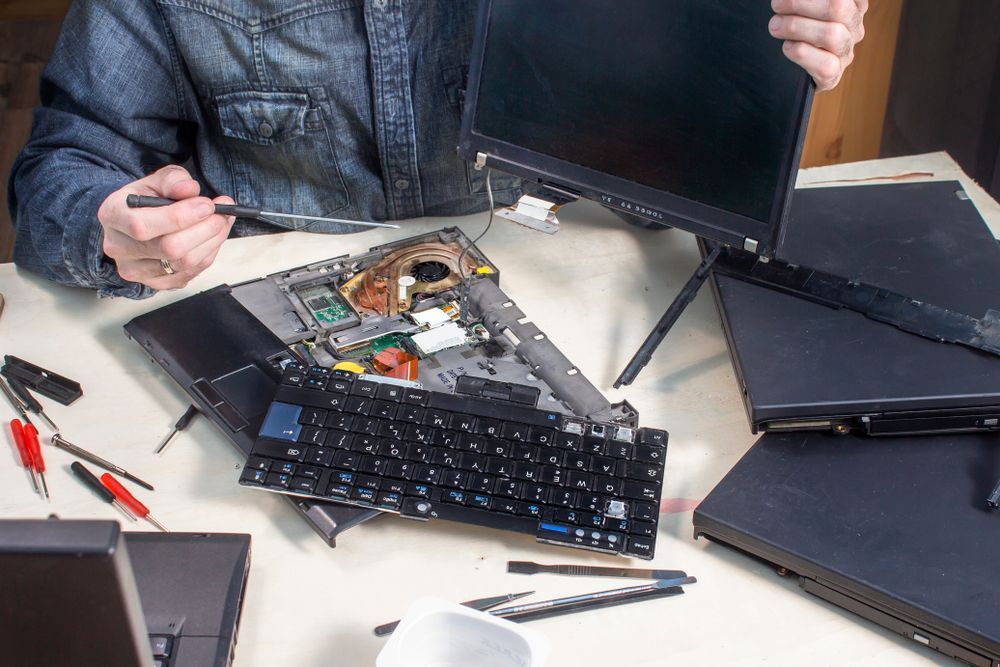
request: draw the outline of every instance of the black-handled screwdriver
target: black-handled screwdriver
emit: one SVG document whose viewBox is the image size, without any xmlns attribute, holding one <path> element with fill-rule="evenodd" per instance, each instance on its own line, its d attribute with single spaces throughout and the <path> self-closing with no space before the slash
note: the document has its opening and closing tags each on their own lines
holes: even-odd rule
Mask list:
<svg viewBox="0 0 1000 667">
<path fill-rule="evenodd" d="M 60 428 L 52 421 L 44 411 L 42 406 L 34 397 L 26 386 L 18 380 L 9 376 L 6 380 L 11 390 L 15 393 L 25 406 L 27 410 L 37 415 L 43 419 L 54 432 L 58 433 Z"/>
<path fill-rule="evenodd" d="M 133 521 L 138 521 L 133 513 L 115 497 L 115 495 L 100 482 L 98 478 L 91 473 L 87 468 L 78 462 L 73 462 L 71 465 L 72 472 L 104 501 L 113 504 L 124 514 Z"/>
<path fill-rule="evenodd" d="M 198 414 L 198 408 L 194 405 L 190 405 L 181 417 L 177 421 L 171 430 L 154 451 L 155 454 L 160 454 L 167 446 L 176 433 L 184 430 L 188 425 L 194 416 Z"/>
<path fill-rule="evenodd" d="M 399 225 L 387 223 L 360 221 L 274 212 L 237 204 L 215 204 L 215 210 L 217 214 L 229 215 L 268 222 L 267 218 L 276 217 L 316 221 L 332 222 L 349 225 L 398 229 Z M 162 207 L 176 203 L 177 200 L 166 198 L 129 194 L 126 198 L 127 207 L 133 208 Z"/>
</svg>

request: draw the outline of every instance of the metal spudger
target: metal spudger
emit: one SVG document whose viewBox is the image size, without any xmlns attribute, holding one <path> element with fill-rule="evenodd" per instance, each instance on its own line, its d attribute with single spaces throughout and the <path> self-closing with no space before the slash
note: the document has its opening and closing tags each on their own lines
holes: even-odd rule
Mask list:
<svg viewBox="0 0 1000 667">
<path fill-rule="evenodd" d="M 524 574 L 528 575 L 542 573 L 576 576 L 615 577 L 659 580 L 664 579 L 682 579 L 688 576 L 686 572 L 678 570 L 649 569 L 561 564 L 546 565 L 528 561 L 508 561 L 507 568 L 508 573 Z"/>
<path fill-rule="evenodd" d="M 81 458 L 98 466 L 132 481 L 149 490 L 155 490 L 152 485 L 133 475 L 119 466 L 115 465 L 100 457 L 64 439 L 57 433 L 51 437 L 52 444 L 65 450 Z"/>
<path fill-rule="evenodd" d="M 216 214 L 231 215 L 238 217 L 261 220 L 267 222 L 267 218 L 275 217 L 316 221 L 330 222 L 348 225 L 399 229 L 399 225 L 388 223 L 371 222 L 312 216 L 266 211 L 257 208 L 240 205 L 215 204 L 215 210 Z M 171 199 L 131 194 L 126 197 L 127 206 L 131 208 L 139 208 L 168 206 L 178 201 Z"/>
<path fill-rule="evenodd" d="M 510 594 L 470 600 L 460 603 L 461 605 L 481 611 L 485 611 L 495 607 L 533 594 L 534 591 L 521 592 L 523 593 Z M 399 624 L 400 620 L 395 621 L 378 626 L 374 630 L 374 634 L 381 637 L 391 634 Z"/>
</svg>

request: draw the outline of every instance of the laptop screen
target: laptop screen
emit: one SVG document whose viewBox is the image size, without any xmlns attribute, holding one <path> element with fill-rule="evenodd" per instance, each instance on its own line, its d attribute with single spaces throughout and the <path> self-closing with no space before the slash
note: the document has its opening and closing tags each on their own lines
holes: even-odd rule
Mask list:
<svg viewBox="0 0 1000 667">
<path fill-rule="evenodd" d="M 805 73 L 782 56 L 780 42 L 769 36 L 767 26 L 772 13 L 766 1 L 655 0 L 609 3 L 598 0 L 505 0 L 491 3 L 480 29 L 478 58 L 469 81 L 475 109 L 467 137 L 489 155 L 503 158 L 558 184 L 611 196 L 602 202 L 624 204 L 628 211 L 715 238 L 727 231 L 768 244 L 782 217 L 804 120 L 808 87 Z M 551 160 L 536 160 L 511 148 Z"/>
</svg>

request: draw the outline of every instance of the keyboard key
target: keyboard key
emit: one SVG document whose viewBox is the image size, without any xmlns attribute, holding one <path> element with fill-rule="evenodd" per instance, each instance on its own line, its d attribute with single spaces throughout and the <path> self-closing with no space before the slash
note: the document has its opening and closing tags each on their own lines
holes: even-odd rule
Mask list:
<svg viewBox="0 0 1000 667">
<path fill-rule="evenodd" d="M 495 500 L 494 506 L 497 511 L 512 514 L 517 514 L 519 502 L 515 500 Z"/>
<path fill-rule="evenodd" d="M 392 461 L 388 466 L 385 474 L 389 477 L 407 480 L 411 479 L 414 471 L 414 463 L 407 461 Z"/>
<path fill-rule="evenodd" d="M 429 444 L 432 436 L 432 430 L 425 426 L 414 424 L 409 424 L 404 431 L 404 439 L 408 441 L 425 444 Z"/>
<path fill-rule="evenodd" d="M 342 484 L 338 482 L 331 482 L 325 493 L 332 498 L 349 498 L 351 494 L 351 487 L 346 484 Z"/>
<path fill-rule="evenodd" d="M 492 493 L 494 484 L 494 478 L 489 475 L 471 473 L 469 477 L 466 488 L 469 491 L 483 493 L 485 494 Z"/>
<path fill-rule="evenodd" d="M 410 405 L 414 405 L 424 407 L 427 405 L 429 397 L 429 392 L 416 389 L 405 389 L 402 396 L 402 403 Z"/>
<path fill-rule="evenodd" d="M 465 433 L 473 433 L 475 428 L 476 422 L 475 418 L 471 415 L 459 414 L 452 414 L 449 424 L 449 428 L 453 430 Z"/>
<path fill-rule="evenodd" d="M 657 485 L 631 480 L 624 481 L 622 495 L 628 499 L 654 501 L 659 499 L 659 488 Z"/>
<path fill-rule="evenodd" d="M 350 431 L 353 425 L 354 416 L 340 412 L 329 412 L 324 425 L 329 429 L 337 429 L 345 431 Z"/>
<path fill-rule="evenodd" d="M 444 409 L 453 412 L 461 413 L 494 420 L 501 420 L 524 423 L 533 426 L 554 427 L 558 425 L 560 417 L 558 413 L 519 406 L 507 402 L 461 396 L 436 392 L 432 392 L 429 397 L 428 405 Z M 477 428 L 477 432 L 483 432 Z"/>
<path fill-rule="evenodd" d="M 355 380 L 350 391 L 351 395 L 364 396 L 362 397 L 374 398 L 377 392 L 378 387 L 378 383 L 366 380 Z"/>
<path fill-rule="evenodd" d="M 605 502 L 603 498 L 599 496 L 590 494 L 580 494 L 574 505 L 577 508 L 589 513 L 594 513 L 601 512 L 605 506 Z"/>
<path fill-rule="evenodd" d="M 376 504 L 380 507 L 395 510 L 399 510 L 402 502 L 402 495 L 397 492 L 384 492 L 379 493 L 376 499 Z"/>
<path fill-rule="evenodd" d="M 380 488 L 383 491 L 401 494 L 405 494 L 407 485 L 405 482 L 397 481 L 383 480 Z"/>
<path fill-rule="evenodd" d="M 441 473 L 441 469 L 437 466 L 425 465 L 418 465 L 415 470 L 413 479 L 430 484 L 437 485 L 439 482 Z"/>
<path fill-rule="evenodd" d="M 637 462 L 654 463 L 662 464 L 665 454 L 665 450 L 659 447 L 640 445 L 635 446 L 634 458 Z"/>
<path fill-rule="evenodd" d="M 458 464 L 459 467 L 465 470 L 480 473 L 485 471 L 486 463 L 486 457 L 476 454 L 466 452 L 459 455 Z"/>
<path fill-rule="evenodd" d="M 379 439 L 377 447 L 377 455 L 398 459 L 402 459 L 405 455 L 405 444 L 397 440 L 391 439 Z"/>
<path fill-rule="evenodd" d="M 578 434 L 561 432 L 556 435 L 556 446 L 564 449 L 568 449 L 574 451 L 579 451 L 582 445 L 582 436 Z"/>
<path fill-rule="evenodd" d="M 457 467 L 458 465 L 459 454 L 453 450 L 437 448 L 433 451 L 431 458 L 431 464 L 451 468 Z"/>
<path fill-rule="evenodd" d="M 462 451 L 468 451 L 482 454 L 486 451 L 487 441 L 483 436 L 466 433 L 461 433 L 456 444 L 456 448 Z"/>
<path fill-rule="evenodd" d="M 640 444 L 647 445 L 653 445 L 659 447 L 667 447 L 668 435 L 666 431 L 650 428 L 640 428 L 638 432 L 638 440 Z"/>
<path fill-rule="evenodd" d="M 536 503 L 540 503 L 544 502 L 549 494 L 549 488 L 543 485 L 531 483 L 524 483 L 522 488 L 521 499 Z"/>
<path fill-rule="evenodd" d="M 297 472 L 299 476 L 307 477 L 313 479 L 319 479 L 322 473 L 322 469 L 314 466 L 300 466 Z"/>
<path fill-rule="evenodd" d="M 485 454 L 492 456 L 496 456 L 505 458 L 509 458 L 512 448 L 512 444 L 509 442 L 504 440 L 493 438 L 487 439 L 486 450 Z"/>
<path fill-rule="evenodd" d="M 451 448 L 457 446 L 458 433 L 450 431 L 440 430 L 434 430 L 431 440 L 431 443 L 438 446 Z"/>
<path fill-rule="evenodd" d="M 538 481 L 540 477 L 540 466 L 532 463 L 520 462 L 513 463 L 513 476 L 514 478 L 532 482 Z"/>
<path fill-rule="evenodd" d="M 627 533 L 630 527 L 628 519 L 618 519 L 605 517 L 605 527 L 607 530 L 622 533 Z"/>
<path fill-rule="evenodd" d="M 554 513 L 554 520 L 562 523 L 577 524 L 579 520 L 578 512 L 568 509 L 557 509 Z"/>
<path fill-rule="evenodd" d="M 476 494 L 469 496 L 467 503 L 468 507 L 476 507 L 474 508 L 489 510 L 492 505 L 492 500 L 489 496 L 480 494 Z"/>
<path fill-rule="evenodd" d="M 374 503 L 377 494 L 376 490 L 368 488 L 355 488 L 351 494 L 351 500 L 364 503 Z"/>
<path fill-rule="evenodd" d="M 337 471 L 332 475 L 331 480 L 337 483 L 352 485 L 355 483 L 357 476 L 352 472 Z"/>
<path fill-rule="evenodd" d="M 564 467 L 571 470 L 586 471 L 590 469 L 591 457 L 585 454 L 573 452 L 567 452 L 565 455 L 565 460 Z"/>
<path fill-rule="evenodd" d="M 602 494 L 610 496 L 619 496 L 622 492 L 623 480 L 614 477 L 596 476 L 594 490 Z"/>
<path fill-rule="evenodd" d="M 560 507 L 575 507 L 577 504 L 578 492 L 571 489 L 567 489 L 550 487 L 548 502 L 552 505 Z"/>
<path fill-rule="evenodd" d="M 247 469 L 251 468 L 266 471 L 270 470 L 272 463 L 269 459 L 263 458 L 259 456 L 249 456 L 246 465 Z"/>
<path fill-rule="evenodd" d="M 580 516 L 580 524 L 587 527 L 594 528 L 600 528 L 604 527 L 605 521 L 605 517 L 601 514 L 584 514 Z"/>
<path fill-rule="evenodd" d="M 463 491 L 453 490 L 448 490 L 443 493 L 442 498 L 443 502 L 451 503 L 460 505 L 465 503 L 466 499 L 466 495 Z"/>
<path fill-rule="evenodd" d="M 430 426 L 434 428 L 442 429 L 447 428 L 451 416 L 450 413 L 437 409 L 432 408 L 425 410 L 422 422 L 425 426 Z"/>
<path fill-rule="evenodd" d="M 540 481 L 546 484 L 553 485 L 557 485 L 561 486 L 565 483 L 567 470 L 553 466 L 543 466 L 541 470 Z"/>
<path fill-rule="evenodd" d="M 661 482 L 663 478 L 663 469 L 661 466 L 639 462 L 629 462 L 625 464 L 625 476 L 631 479 L 639 480 L 647 482 Z"/>
<path fill-rule="evenodd" d="M 370 435 L 377 435 L 381 424 L 381 420 L 371 417 L 360 417 L 356 419 L 354 427 L 354 432 Z"/>
<path fill-rule="evenodd" d="M 299 423 L 304 425 L 319 426 L 324 426 L 329 411 L 319 408 L 310 408 L 312 407 L 303 409 L 299 419 Z"/>
<path fill-rule="evenodd" d="M 475 432 L 479 434 L 494 437 L 499 437 L 501 429 L 501 421 L 497 419 L 480 418 L 477 423 Z"/>
<path fill-rule="evenodd" d="M 387 437 L 399 440 L 403 439 L 406 425 L 402 422 L 396 421 L 380 421 L 378 436 Z"/>
<path fill-rule="evenodd" d="M 340 410 L 344 402 L 344 396 L 336 393 L 284 386 L 280 386 L 275 396 L 275 401 L 302 406 L 336 410 Z"/>
<path fill-rule="evenodd" d="M 631 514 L 632 518 L 641 521 L 655 521 L 658 516 L 657 506 L 655 504 L 648 502 L 633 502 L 631 505 Z"/>
<path fill-rule="evenodd" d="M 603 475 L 616 475 L 616 467 L 619 462 L 617 459 L 603 456 L 593 456 L 591 464 L 591 470 L 596 473 Z"/>
<path fill-rule="evenodd" d="M 588 473 L 574 471 L 570 471 L 567 476 L 566 487 L 579 491 L 592 491 L 594 486 L 594 476 Z"/>
<path fill-rule="evenodd" d="M 628 538 L 625 550 L 626 554 L 648 559 L 653 557 L 653 539 L 634 535 Z"/>
<path fill-rule="evenodd" d="M 325 390 L 327 382 L 326 378 L 321 378 L 307 377 L 302 386 L 307 388 L 319 390 Z"/>
<path fill-rule="evenodd" d="M 258 440 L 255 444 L 253 450 L 255 455 L 271 458 L 299 462 L 304 461 L 305 457 L 306 447 L 298 444 L 290 445 L 285 443 L 262 440 Z"/>
<path fill-rule="evenodd" d="M 373 436 L 358 434 L 353 437 L 351 445 L 351 451 L 368 454 L 375 454 L 377 450 L 379 439 Z"/>
<path fill-rule="evenodd" d="M 344 378 L 331 378 L 327 384 L 326 391 L 344 394 L 349 394 L 352 382 Z"/>
<path fill-rule="evenodd" d="M 295 405 L 279 402 L 272 402 L 265 417 L 259 433 L 260 437 L 296 442 L 302 429 L 298 421 L 302 411 L 302 407 Z"/>
<path fill-rule="evenodd" d="M 488 457 L 486 467 L 486 472 L 490 474 L 502 477 L 510 477 L 512 474 L 512 463 L 507 459 L 496 457 Z"/>
<path fill-rule="evenodd" d="M 295 473 L 297 468 L 296 464 L 288 462 L 282 462 L 272 467 L 272 471 L 286 474 L 291 475 Z"/>
<path fill-rule="evenodd" d="M 348 413 L 360 415 L 368 415 L 373 403 L 372 399 L 366 396 L 351 395 L 347 397 L 343 404 L 343 410 Z"/>
<path fill-rule="evenodd" d="M 431 494 L 431 487 L 424 484 L 410 484 L 407 488 L 407 495 L 423 498 L 429 498 Z"/>
<path fill-rule="evenodd" d="M 631 527 L 631 534 L 651 538 L 656 535 L 656 524 L 648 521 L 633 521 Z"/>
<path fill-rule="evenodd" d="M 552 466 L 563 466 L 564 452 L 558 449 L 550 447 L 541 448 L 538 458 L 538 462 Z"/>
<path fill-rule="evenodd" d="M 495 495 L 513 498 L 520 498 L 523 484 L 519 482 L 511 480 L 498 480 L 496 486 Z"/>
<path fill-rule="evenodd" d="M 542 445 L 549 445 L 553 443 L 557 432 L 551 428 L 546 428 L 532 427 L 528 429 L 527 441 L 531 443 Z"/>
<path fill-rule="evenodd" d="M 314 493 L 317 481 L 316 479 L 296 475 L 292 480 L 288 488 L 292 491 L 297 491 L 310 494 Z"/>
<path fill-rule="evenodd" d="M 390 401 L 394 403 L 399 403 L 402 397 L 403 392 L 403 388 L 395 385 L 380 383 L 376 392 L 376 397 L 383 400 Z"/>
<path fill-rule="evenodd" d="M 539 503 L 522 502 L 518 504 L 517 514 L 523 516 L 541 519 L 542 518 L 543 508 Z"/>
<path fill-rule="evenodd" d="M 249 483 L 260 484 L 264 483 L 268 474 L 266 470 L 251 468 L 245 468 L 241 476 L 240 481 Z"/>
<path fill-rule="evenodd" d="M 312 464 L 329 467 L 332 463 L 335 452 L 333 448 L 317 447 L 307 447 L 305 461 Z"/>
<path fill-rule="evenodd" d="M 424 412 L 423 408 L 412 405 L 402 405 L 398 411 L 396 418 L 398 421 L 410 423 L 422 423 Z"/>
<path fill-rule="evenodd" d="M 430 460 L 433 449 L 430 446 L 411 443 L 407 445 L 405 458 L 410 461 L 428 463 Z"/>
<path fill-rule="evenodd" d="M 357 470 L 359 465 L 361 456 L 357 453 L 343 450 L 340 450 L 335 454 L 333 463 L 335 467 L 342 469 L 354 471 Z"/>
<path fill-rule="evenodd" d="M 360 468 L 361 472 L 377 475 L 383 475 L 391 459 L 380 456 L 364 456 L 361 461 Z"/>
<path fill-rule="evenodd" d="M 511 454 L 511 458 L 521 461 L 536 462 L 539 460 L 539 447 L 529 444 L 519 443 L 515 443 Z"/>
<path fill-rule="evenodd" d="M 287 488 L 291 482 L 292 476 L 288 474 L 275 472 L 271 472 L 266 475 L 265 482 L 268 486 Z"/>
<path fill-rule="evenodd" d="M 512 422 L 507 422 L 502 425 L 500 436 L 511 441 L 523 442 L 527 439 L 528 425 Z"/>
<path fill-rule="evenodd" d="M 456 470 L 446 470 L 442 472 L 440 480 L 441 486 L 452 488 L 464 489 L 467 479 L 467 473 Z"/>
<path fill-rule="evenodd" d="M 606 451 L 607 455 L 613 457 L 620 459 L 628 459 L 632 458 L 633 451 L 633 447 L 630 443 L 615 441 L 607 443 Z"/>
<path fill-rule="evenodd" d="M 326 429 L 319 428 L 312 426 L 303 426 L 298 439 L 299 442 L 316 445 L 324 444 L 327 433 Z"/>
<path fill-rule="evenodd" d="M 377 490 L 381 488 L 381 480 L 377 477 L 366 475 L 358 475 L 355 479 L 355 487 L 358 488 Z"/>
</svg>

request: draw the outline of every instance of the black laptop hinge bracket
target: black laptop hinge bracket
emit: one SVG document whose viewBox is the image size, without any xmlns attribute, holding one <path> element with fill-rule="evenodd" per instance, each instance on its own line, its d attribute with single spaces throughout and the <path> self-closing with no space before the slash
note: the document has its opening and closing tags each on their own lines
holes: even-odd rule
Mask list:
<svg viewBox="0 0 1000 667">
<path fill-rule="evenodd" d="M 1000 356 L 1000 311 L 991 309 L 980 319 L 924 302 L 872 285 L 801 266 L 789 264 L 775 259 L 765 262 L 757 255 L 727 246 L 712 267 L 716 273 L 789 294 L 833 308 L 853 310 L 881 323 L 889 324 L 909 333 L 940 342 L 959 344 Z"/>
</svg>

